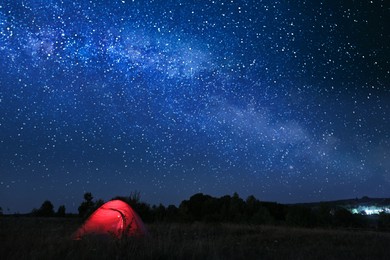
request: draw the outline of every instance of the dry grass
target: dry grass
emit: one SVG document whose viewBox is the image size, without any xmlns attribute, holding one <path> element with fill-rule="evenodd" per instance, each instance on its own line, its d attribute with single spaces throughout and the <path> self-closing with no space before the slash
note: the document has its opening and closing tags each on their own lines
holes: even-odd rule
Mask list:
<svg viewBox="0 0 390 260">
<path fill-rule="evenodd" d="M 121 240 L 114 240 L 91 237 L 80 241 L 73 241 L 70 237 L 80 224 L 79 220 L 73 219 L 6 218 L 0 218 L 0 259 L 390 259 L 390 233 L 384 233 L 369 231 L 328 230 L 314 229 L 304 229 L 281 227 L 220 224 L 157 224 L 149 225 L 149 236 L 142 238 L 129 238 Z"/>
</svg>

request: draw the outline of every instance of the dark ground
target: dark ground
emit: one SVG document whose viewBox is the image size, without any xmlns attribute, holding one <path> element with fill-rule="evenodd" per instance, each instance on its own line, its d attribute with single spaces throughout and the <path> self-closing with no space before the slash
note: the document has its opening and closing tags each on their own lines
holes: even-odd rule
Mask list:
<svg viewBox="0 0 390 260">
<path fill-rule="evenodd" d="M 71 235 L 81 223 L 78 218 L 62 218 L 1 217 L 0 222 L 0 259 L 390 259 L 390 233 L 362 230 L 310 229 L 267 226 L 257 226 L 229 224 L 148 224 L 149 236 L 142 238 L 129 238 L 121 240 L 90 238 L 79 241 L 72 241 Z"/>
</svg>

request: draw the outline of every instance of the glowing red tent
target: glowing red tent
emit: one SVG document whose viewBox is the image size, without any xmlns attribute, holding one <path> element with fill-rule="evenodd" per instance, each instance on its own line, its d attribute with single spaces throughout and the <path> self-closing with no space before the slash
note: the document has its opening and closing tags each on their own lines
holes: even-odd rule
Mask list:
<svg viewBox="0 0 390 260">
<path fill-rule="evenodd" d="M 106 203 L 97 209 L 76 232 L 74 236 L 75 239 L 80 239 L 86 235 L 111 235 L 117 238 L 124 236 L 144 235 L 146 233 L 146 229 L 141 219 L 133 209 L 126 203 L 120 200 L 113 200 Z"/>
</svg>

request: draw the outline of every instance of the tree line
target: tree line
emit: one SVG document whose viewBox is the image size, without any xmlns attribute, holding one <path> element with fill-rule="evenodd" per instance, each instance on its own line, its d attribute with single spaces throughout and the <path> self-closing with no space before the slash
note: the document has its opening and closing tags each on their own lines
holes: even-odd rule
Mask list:
<svg viewBox="0 0 390 260">
<path fill-rule="evenodd" d="M 253 196 L 248 196 L 244 201 L 236 192 L 232 196 L 226 195 L 218 198 L 200 193 L 195 194 L 188 199 L 181 202 L 178 207 L 174 205 L 165 206 L 161 204 L 152 206 L 140 200 L 140 192 L 133 192 L 128 196 L 119 196 L 112 198 L 122 200 L 128 203 L 140 216 L 145 223 L 162 222 L 166 222 L 170 223 L 174 222 L 189 223 L 194 222 L 217 223 L 221 222 L 228 223 L 262 224 L 267 225 L 283 225 L 303 227 L 349 227 L 360 228 L 371 227 L 374 223 L 366 216 L 358 214 L 353 214 L 348 210 L 342 207 L 332 207 L 327 204 L 319 204 L 315 206 L 295 205 L 288 205 L 271 202 L 264 202 L 257 199 Z M 42 217 L 58 217 L 75 216 L 71 214 L 66 214 L 64 205 L 59 206 L 55 213 L 53 204 L 49 200 L 45 200 L 39 209 L 33 209 L 30 215 Z M 105 203 L 102 199 L 94 200 L 93 196 L 90 192 L 86 192 L 83 200 L 78 208 L 78 216 L 84 219 L 88 218 L 97 208 Z M 379 215 L 374 224 L 381 229 L 390 229 L 390 215 L 384 213 Z"/>
</svg>

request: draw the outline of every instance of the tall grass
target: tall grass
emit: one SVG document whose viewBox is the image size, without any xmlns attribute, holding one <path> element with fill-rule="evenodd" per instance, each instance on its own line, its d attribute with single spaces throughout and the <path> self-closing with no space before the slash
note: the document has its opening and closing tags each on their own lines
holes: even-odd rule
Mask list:
<svg viewBox="0 0 390 260">
<path fill-rule="evenodd" d="M 153 224 L 148 226 L 149 235 L 141 238 L 130 237 L 119 240 L 96 237 L 88 237 L 79 241 L 72 240 L 71 236 L 80 224 L 79 220 L 74 219 L 16 218 L 4 217 L 0 219 L 0 259 L 390 259 L 390 233 L 384 233 L 369 231 L 305 229 L 282 227 L 221 224 Z"/>
</svg>

